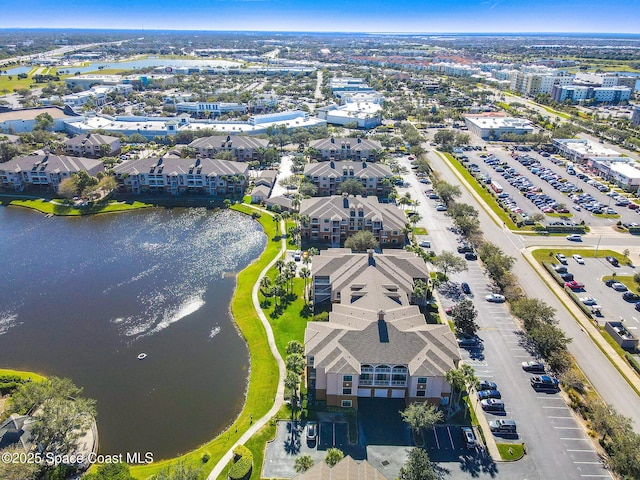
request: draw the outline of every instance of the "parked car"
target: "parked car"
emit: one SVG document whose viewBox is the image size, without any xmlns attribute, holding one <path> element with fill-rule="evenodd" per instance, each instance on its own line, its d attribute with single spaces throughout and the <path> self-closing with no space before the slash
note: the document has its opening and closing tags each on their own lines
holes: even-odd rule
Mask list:
<svg viewBox="0 0 640 480">
<path fill-rule="evenodd" d="M 473 248 L 470 246 L 467 245 L 457 246 L 457 251 L 458 253 L 462 253 L 473 252 Z"/>
<path fill-rule="evenodd" d="M 447 209 L 446 205 L 442 204 L 438 204 L 436 207 L 436 210 L 439 211 L 446 211 Z"/>
<path fill-rule="evenodd" d="M 480 342 L 480 340 L 478 337 L 474 336 L 475 337 L 467 337 L 457 338 L 457 342 L 459 346 L 464 348 L 467 347 L 473 347 L 477 346 Z"/>
<path fill-rule="evenodd" d="M 471 294 L 471 290 L 469 284 L 465 282 L 462 282 L 461 285 L 461 290 L 466 294 Z"/>
<path fill-rule="evenodd" d="M 298 262 L 299 261 L 301 260 L 302 252 L 300 250 L 296 250 L 294 253 L 293 257 L 294 261 Z"/>
<path fill-rule="evenodd" d="M 306 428 L 306 436 L 307 442 L 311 444 L 315 444 L 317 439 L 317 424 L 315 423 L 307 423 Z"/>
<path fill-rule="evenodd" d="M 573 254 L 572 257 L 578 264 L 584 265 L 584 259 L 580 256 L 582 255 L 577 254 Z"/>
<path fill-rule="evenodd" d="M 517 430 L 516 422 L 510 419 L 499 419 L 497 420 L 493 420 L 488 422 L 491 431 L 495 433 L 515 433 Z"/>
<path fill-rule="evenodd" d="M 582 239 L 581 235 L 577 234 L 571 234 L 566 237 L 567 240 L 572 241 L 582 241 Z M 565 212 L 560 212 L 558 209 L 558 212 L 562 213 L 566 213 L 569 211 Z"/>
<path fill-rule="evenodd" d="M 462 427 L 463 440 L 464 440 L 467 448 L 470 449 L 476 448 L 477 444 L 476 438 L 472 428 L 470 427 Z"/>
<path fill-rule="evenodd" d="M 486 411 L 497 411 L 502 412 L 506 409 L 503 401 L 499 399 L 489 398 L 491 399 L 486 399 L 481 401 L 481 408 Z"/>
<path fill-rule="evenodd" d="M 615 283 L 617 283 L 615 279 L 609 279 L 605 281 L 605 285 L 609 287 L 610 287 Z"/>
<path fill-rule="evenodd" d="M 538 376 L 532 376 L 530 379 L 531 386 L 535 389 L 539 389 L 558 390 L 559 388 L 559 381 L 555 378 L 551 376 L 545 375 Z"/>
<path fill-rule="evenodd" d="M 619 291 L 626 291 L 628 290 L 626 286 L 622 283 L 618 282 L 616 282 L 611 285 L 611 286 L 614 290 Z"/>
<path fill-rule="evenodd" d="M 466 253 L 465 254 L 465 259 L 468 260 L 477 260 L 477 255 L 473 252 L 468 252 Z"/>
<path fill-rule="evenodd" d="M 490 294 L 486 296 L 485 297 L 486 300 L 490 302 L 501 303 L 505 301 L 505 297 L 503 295 L 497 294 L 493 293 L 495 294 Z"/>
<path fill-rule="evenodd" d="M 634 308 L 636 308 L 634 309 L 640 312 L 640 302 L 636 303 Z"/>
<path fill-rule="evenodd" d="M 568 272 L 564 272 L 566 273 L 560 273 L 559 275 L 565 282 L 574 280 L 574 275 Z"/>
<path fill-rule="evenodd" d="M 605 259 L 612 265 L 616 267 L 620 266 L 619 265 L 619 262 L 615 257 L 611 256 L 606 256 Z"/>
<path fill-rule="evenodd" d="M 579 300 L 585 305 L 593 305 L 597 304 L 597 300 L 593 297 L 581 297 Z"/>
<path fill-rule="evenodd" d="M 573 280 L 571 281 L 565 282 L 565 284 L 564 285 L 572 290 L 579 290 L 584 289 L 584 285 L 583 283 Z"/>
<path fill-rule="evenodd" d="M 430 242 L 428 241 L 423 241 L 419 243 L 419 246 L 425 248 L 430 248 L 431 246 Z"/>
<path fill-rule="evenodd" d="M 480 400 L 491 399 L 495 398 L 496 399 L 500 399 L 501 397 L 501 393 L 497 390 L 493 389 L 495 390 L 483 390 L 478 392 L 478 397 Z"/>
<path fill-rule="evenodd" d="M 544 373 L 546 368 L 544 364 L 540 362 L 536 361 L 528 361 L 526 362 L 522 362 L 521 366 L 523 370 L 529 372 L 533 372 Z"/>
<path fill-rule="evenodd" d="M 479 391 L 486 390 L 497 390 L 497 385 L 495 382 L 487 381 L 483 381 L 479 382 L 477 390 Z"/>
<path fill-rule="evenodd" d="M 623 293 L 622 297 L 625 301 L 632 302 L 636 302 L 640 301 L 640 295 L 634 293 L 629 291 L 625 291 L 627 292 Z"/>
<path fill-rule="evenodd" d="M 557 253 L 555 256 L 558 261 L 564 265 L 568 264 L 567 263 L 567 260 L 565 255 L 561 253 Z"/>
</svg>

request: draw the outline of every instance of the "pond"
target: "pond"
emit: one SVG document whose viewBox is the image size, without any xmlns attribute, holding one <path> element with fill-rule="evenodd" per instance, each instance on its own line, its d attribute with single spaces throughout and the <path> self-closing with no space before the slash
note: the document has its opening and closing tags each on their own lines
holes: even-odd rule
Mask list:
<svg viewBox="0 0 640 480">
<path fill-rule="evenodd" d="M 97 399 L 99 436 L 102 453 L 153 452 L 156 460 L 187 451 L 214 437 L 232 421 L 242 408 L 248 373 L 248 351 L 228 312 L 237 273 L 264 250 L 266 239 L 258 223 L 244 215 L 226 210 L 213 212 L 202 209 L 154 210 L 79 218 L 47 217 L 31 211 L 8 207 L 0 208 L 0 268 L 4 279 L 0 295 L 0 366 L 71 378 L 88 397 Z M 148 355 L 143 361 L 137 358 L 140 352 Z"/>
</svg>

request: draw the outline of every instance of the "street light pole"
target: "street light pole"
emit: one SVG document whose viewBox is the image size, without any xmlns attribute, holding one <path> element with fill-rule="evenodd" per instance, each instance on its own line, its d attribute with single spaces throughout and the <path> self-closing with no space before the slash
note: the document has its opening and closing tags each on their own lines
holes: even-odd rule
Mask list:
<svg viewBox="0 0 640 480">
<path fill-rule="evenodd" d="M 594 258 L 598 257 L 597 256 L 597 254 L 600 243 L 602 236 L 601 234 L 599 237 L 599 238 L 594 254 Z"/>
</svg>

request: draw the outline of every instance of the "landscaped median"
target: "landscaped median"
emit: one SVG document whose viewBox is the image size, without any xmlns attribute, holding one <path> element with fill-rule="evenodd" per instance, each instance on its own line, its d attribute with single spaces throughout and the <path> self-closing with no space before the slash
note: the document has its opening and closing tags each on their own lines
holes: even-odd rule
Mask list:
<svg viewBox="0 0 640 480">
<path fill-rule="evenodd" d="M 249 384 L 243 409 L 236 420 L 223 432 L 210 442 L 180 457 L 141 466 L 132 466 L 131 473 L 135 478 L 146 479 L 173 465 L 180 463 L 197 468 L 202 468 L 202 476 L 205 477 L 252 424 L 252 420 L 257 420 L 264 416 L 273 405 L 278 383 L 278 365 L 270 350 L 265 330 L 252 303 L 252 290 L 261 272 L 280 251 L 281 245 L 280 238 L 275 236 L 275 226 L 270 215 L 263 214 L 259 220 L 267 236 L 267 245 L 261 256 L 238 274 L 236 287 L 231 305 L 231 309 L 234 320 L 247 343 L 250 354 L 250 371 Z M 250 215 L 259 210 L 246 205 L 234 205 L 231 209 Z"/>
<path fill-rule="evenodd" d="M 126 202 L 113 200 L 85 206 L 78 206 L 66 204 L 64 199 L 56 199 L 48 200 L 40 198 L 38 199 L 23 199 L 12 197 L 0 198 L 0 205 L 21 207 L 35 210 L 48 215 L 63 216 L 79 216 L 106 213 L 112 213 L 152 207 L 155 205 L 136 201 Z"/>
</svg>

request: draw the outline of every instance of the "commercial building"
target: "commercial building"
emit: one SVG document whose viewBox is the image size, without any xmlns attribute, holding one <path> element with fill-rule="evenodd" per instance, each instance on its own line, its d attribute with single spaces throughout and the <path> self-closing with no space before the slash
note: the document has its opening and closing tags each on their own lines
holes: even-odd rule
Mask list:
<svg viewBox="0 0 640 480">
<path fill-rule="evenodd" d="M 208 158 L 214 158 L 219 152 L 232 152 L 237 161 L 251 161 L 260 159 L 260 150 L 268 147 L 269 140 L 240 135 L 227 135 L 225 136 L 212 136 L 199 138 L 191 142 L 188 146 L 194 149 L 198 155 Z"/>
<path fill-rule="evenodd" d="M 620 153 L 608 148 L 601 144 L 584 139 L 553 139 L 553 144 L 557 149 L 560 154 L 571 161 L 582 163 L 586 163 L 587 159 L 591 157 L 620 157 Z"/>
<path fill-rule="evenodd" d="M 309 148 L 316 151 L 315 160 L 343 160 L 372 161 L 376 160 L 378 153 L 382 150 L 382 146 L 379 141 L 362 138 L 338 138 L 332 137 L 324 139 L 310 141 Z"/>
<path fill-rule="evenodd" d="M 119 138 L 105 135 L 89 133 L 85 135 L 77 135 L 72 138 L 65 141 L 65 149 L 67 154 L 82 157 L 90 157 L 97 158 L 105 156 L 112 156 L 119 153 L 121 147 Z"/>
<path fill-rule="evenodd" d="M 593 89 L 594 94 L 593 98 L 596 103 L 604 103 L 617 104 L 623 102 L 627 102 L 630 100 L 632 91 L 629 87 L 621 86 L 616 86 L 612 87 L 597 87 Z"/>
<path fill-rule="evenodd" d="M 635 106 L 633 110 L 633 112 L 631 120 L 633 125 L 635 126 L 639 126 L 640 124 L 640 106 Z"/>
<path fill-rule="evenodd" d="M 46 154 L 44 155 L 32 155 L 15 158 L 5 163 L 0 163 L 0 184 L 3 188 L 18 191 L 34 187 L 47 189 L 55 192 L 60 182 L 74 174 L 83 171 L 94 177 L 98 172 L 104 172 L 104 164 L 98 160 L 86 158 L 62 156 Z"/>
<path fill-rule="evenodd" d="M 362 161 L 332 161 L 326 162 L 313 163 L 305 165 L 304 174 L 318 189 L 318 195 L 323 196 L 340 194 L 340 189 L 343 182 L 350 179 L 355 179 L 362 183 L 368 195 L 374 195 L 380 197 L 386 197 L 390 192 L 392 187 L 391 180 L 393 174 L 387 165 Z"/>
<path fill-rule="evenodd" d="M 203 117 L 209 116 L 214 117 L 234 112 L 242 113 L 246 113 L 248 108 L 246 104 L 236 103 L 208 102 L 180 102 L 175 104 L 176 110 L 179 113 L 186 113 Z"/>
<path fill-rule="evenodd" d="M 486 140 L 499 140 L 502 135 L 507 134 L 514 134 L 518 135 L 531 134 L 535 131 L 531 122 L 525 119 L 509 117 L 493 114 L 481 114 L 479 115 L 469 115 L 465 116 L 465 123 L 470 133 Z"/>
<path fill-rule="evenodd" d="M 173 195 L 190 194 L 221 196 L 241 195 L 246 190 L 248 175 L 248 168 L 246 163 L 204 158 L 180 158 L 172 157 L 158 158 L 148 157 L 140 159 L 127 161 L 114 167 L 114 174 L 119 183 L 120 190 L 136 194 L 143 193 L 165 193 Z"/>
<path fill-rule="evenodd" d="M 324 120 L 329 124 L 345 126 L 354 126 L 355 128 L 368 129 L 374 128 L 382 124 L 382 107 L 380 103 L 362 102 L 351 102 L 340 105 L 332 105 L 325 107 L 318 108 L 316 111 L 319 118 Z"/>
<path fill-rule="evenodd" d="M 52 107 L 22 109 L 16 110 L 4 109 L 0 108 L 0 132 L 5 133 L 24 133 L 31 132 L 37 124 L 36 118 L 42 114 L 47 114 L 51 116 L 53 121 L 52 131 L 60 132 L 65 130 L 65 121 L 77 118 L 79 117 L 69 108 Z"/>
<path fill-rule="evenodd" d="M 303 224 L 301 230 L 301 238 L 313 242 L 327 243 L 334 246 L 339 246 L 350 236 L 361 230 L 371 231 L 382 247 L 403 247 L 406 239 L 403 231 L 407 223 L 407 219 L 403 211 L 394 205 L 380 203 L 376 197 L 344 196 L 318 197 L 302 199 L 299 212 L 301 216 L 306 215 L 309 219 L 308 225 Z"/>
<path fill-rule="evenodd" d="M 314 302 L 330 299 L 332 303 L 328 322 L 309 322 L 305 332 L 308 387 L 317 400 L 326 401 L 327 405 L 357 408 L 359 398 L 367 397 L 384 398 L 404 398 L 407 402 L 426 401 L 438 405 L 447 402 L 451 389 L 445 378 L 446 373 L 458 365 L 460 357 L 456 340 L 447 325 L 428 325 L 417 304 L 412 290 L 417 281 L 427 282 L 429 273 L 424 262 L 408 251 L 353 253 L 346 249 L 328 249 L 314 257 L 313 280 Z"/>
<path fill-rule="evenodd" d="M 636 192 L 640 191 L 640 168 L 638 168 L 638 164 L 624 163 L 616 163 L 611 165 L 609 180 L 617 184 L 621 188 L 629 192 Z"/>
</svg>

